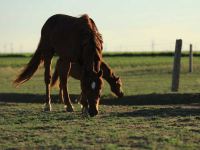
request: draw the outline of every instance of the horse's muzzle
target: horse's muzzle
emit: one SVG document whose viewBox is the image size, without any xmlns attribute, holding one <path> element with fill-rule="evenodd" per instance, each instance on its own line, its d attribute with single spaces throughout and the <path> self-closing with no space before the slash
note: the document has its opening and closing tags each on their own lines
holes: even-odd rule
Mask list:
<svg viewBox="0 0 200 150">
<path fill-rule="evenodd" d="M 89 113 L 90 117 L 93 117 L 97 115 L 98 113 L 98 111 L 90 111 L 89 109 Z"/>
<path fill-rule="evenodd" d="M 116 95 L 120 98 L 122 98 L 124 96 L 124 92 L 120 92 L 120 93 Z"/>
<path fill-rule="evenodd" d="M 97 115 L 98 114 L 98 110 L 95 108 L 89 108 L 88 112 L 91 117 L 93 117 Z"/>
</svg>

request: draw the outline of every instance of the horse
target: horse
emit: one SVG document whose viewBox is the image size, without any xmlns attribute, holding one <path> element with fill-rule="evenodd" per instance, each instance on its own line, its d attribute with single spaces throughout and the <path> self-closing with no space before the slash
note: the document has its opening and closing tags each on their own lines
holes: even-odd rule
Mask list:
<svg viewBox="0 0 200 150">
<path fill-rule="evenodd" d="M 103 72 L 103 77 L 109 84 L 112 92 L 118 97 L 123 97 L 124 93 L 122 89 L 122 82 L 120 78 L 116 76 L 109 65 L 104 61 L 103 60 L 100 67 Z M 69 76 L 73 77 L 75 79 L 80 80 L 81 78 L 81 74 L 82 66 L 80 64 L 74 63 L 71 66 L 70 73 L 69 71 Z M 51 86 L 53 87 L 56 83 L 58 79 L 58 72 L 59 62 L 60 60 L 58 59 L 56 63 L 55 70 L 53 74 L 52 79 Z M 63 94 L 61 86 L 60 85 L 59 98 L 62 102 L 63 100 Z M 79 101 L 77 102 L 82 102 L 81 98 L 83 97 L 80 95 L 77 100 Z"/>
<path fill-rule="evenodd" d="M 59 71 L 60 82 L 62 87 L 64 99 L 65 109 L 68 112 L 73 112 L 74 110 L 69 97 L 67 86 L 67 81 L 71 67 L 71 63 L 78 63 L 82 65 L 81 76 L 81 89 L 84 96 L 86 97 L 85 102 L 85 107 L 89 107 L 88 109 L 89 115 L 93 117 L 98 114 L 98 106 L 101 94 L 101 90 L 103 86 L 103 82 L 102 77 L 103 73 L 100 67 L 102 59 L 103 40 L 101 35 L 98 30 L 94 21 L 86 14 L 79 17 L 74 17 L 62 14 L 54 15 L 47 19 L 41 30 L 41 36 L 40 41 L 36 50 L 33 56 L 22 72 L 18 76 L 13 83 L 17 86 L 29 80 L 37 70 L 39 65 L 44 61 L 44 79 L 46 87 L 46 101 L 44 109 L 46 111 L 51 111 L 50 83 L 51 79 L 51 62 L 54 55 L 57 54 L 60 60 Z"/>
</svg>

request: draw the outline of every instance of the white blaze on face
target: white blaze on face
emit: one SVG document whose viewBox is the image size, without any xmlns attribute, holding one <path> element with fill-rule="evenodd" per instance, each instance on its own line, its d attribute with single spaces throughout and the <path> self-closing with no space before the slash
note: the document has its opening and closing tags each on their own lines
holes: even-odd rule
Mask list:
<svg viewBox="0 0 200 150">
<path fill-rule="evenodd" d="M 91 84 L 91 88 L 94 90 L 96 87 L 96 83 L 93 81 Z"/>
</svg>

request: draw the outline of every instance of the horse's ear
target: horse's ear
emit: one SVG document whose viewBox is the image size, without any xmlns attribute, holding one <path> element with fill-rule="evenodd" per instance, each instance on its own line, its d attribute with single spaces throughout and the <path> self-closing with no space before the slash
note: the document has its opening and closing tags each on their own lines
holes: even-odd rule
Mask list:
<svg viewBox="0 0 200 150">
<path fill-rule="evenodd" d="M 101 70 L 97 73 L 98 77 L 101 77 L 103 75 L 103 71 Z"/>
<path fill-rule="evenodd" d="M 119 77 L 116 77 L 117 82 L 119 79 Z"/>
<path fill-rule="evenodd" d="M 112 72 L 111 76 L 112 74 L 112 77 L 115 77 L 114 73 Z"/>
<path fill-rule="evenodd" d="M 113 76 L 116 81 L 119 80 L 119 77 L 115 76 L 113 72 L 112 73 L 112 78 Z"/>
<path fill-rule="evenodd" d="M 115 81 L 118 81 L 120 78 L 116 76 L 114 76 Z"/>
</svg>

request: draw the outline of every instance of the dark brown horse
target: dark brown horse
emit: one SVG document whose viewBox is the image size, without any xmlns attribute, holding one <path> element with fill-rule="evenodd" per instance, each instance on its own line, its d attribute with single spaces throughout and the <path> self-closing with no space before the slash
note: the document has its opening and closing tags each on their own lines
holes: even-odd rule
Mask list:
<svg viewBox="0 0 200 150">
<path fill-rule="evenodd" d="M 64 99 L 64 103 L 66 107 L 66 111 L 70 112 L 74 110 L 70 100 L 67 88 L 67 80 L 71 66 L 71 63 L 78 63 L 82 65 L 81 78 L 81 87 L 83 95 L 85 96 L 87 101 L 85 102 L 89 107 L 89 112 L 90 116 L 94 116 L 98 114 L 98 105 L 100 98 L 100 94 L 102 87 L 103 83 L 102 78 L 102 72 L 100 68 L 102 57 L 102 45 L 103 41 L 101 35 L 98 31 L 96 26 L 93 20 L 88 17 L 88 15 L 84 15 L 79 18 L 59 14 L 51 17 L 47 20 L 42 29 L 40 42 L 36 51 L 32 58 L 20 75 L 17 78 L 14 83 L 18 85 L 30 79 L 37 69 L 40 63 L 44 62 L 45 71 L 44 76 L 45 76 L 46 92 L 46 99 L 45 110 L 50 112 L 51 108 L 50 88 L 51 74 L 51 60 L 56 52 L 59 57 L 60 61 L 59 66 L 59 71 L 60 81 L 63 91 Z"/>
<path fill-rule="evenodd" d="M 105 61 L 102 61 L 101 65 L 101 69 L 103 72 L 103 78 L 109 83 L 111 90 L 115 95 L 119 97 L 123 97 L 124 94 L 122 88 L 122 83 L 120 78 L 116 76 L 108 64 L 105 63 Z M 69 75 L 70 76 L 78 80 L 82 79 L 81 78 L 81 72 L 82 68 L 80 64 L 74 63 L 73 63 L 70 70 Z M 58 70 L 59 62 L 60 60 L 58 58 L 56 65 L 55 70 L 53 74 L 51 85 L 52 86 L 54 86 L 56 83 L 58 79 Z M 60 88 L 59 97 L 62 102 L 63 100 L 63 93 L 61 87 Z M 81 101 L 81 97 L 83 96 L 79 96 L 78 101 L 82 102 Z"/>
</svg>

